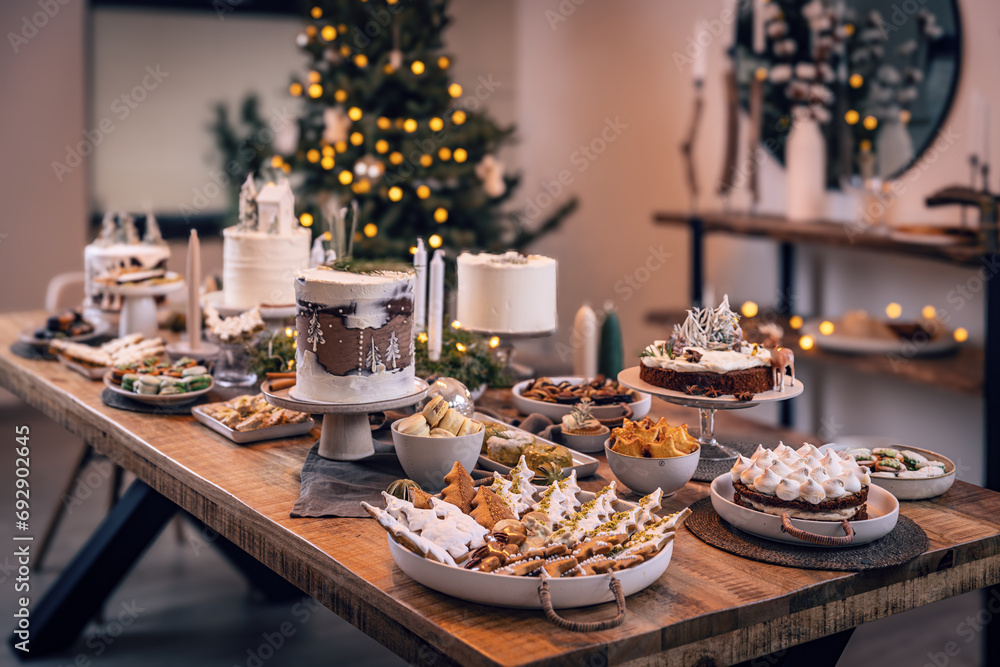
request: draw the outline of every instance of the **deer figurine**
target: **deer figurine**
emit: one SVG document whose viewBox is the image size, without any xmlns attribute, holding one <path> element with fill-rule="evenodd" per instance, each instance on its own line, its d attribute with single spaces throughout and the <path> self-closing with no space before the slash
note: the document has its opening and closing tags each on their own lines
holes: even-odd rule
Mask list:
<svg viewBox="0 0 1000 667">
<path fill-rule="evenodd" d="M 795 371 L 794 354 L 791 349 L 782 347 L 775 347 L 771 352 L 771 364 L 774 389 L 780 392 L 784 390 L 785 382 L 785 369 L 790 367 L 791 373 L 792 384 L 794 387 L 795 377 Z"/>
</svg>

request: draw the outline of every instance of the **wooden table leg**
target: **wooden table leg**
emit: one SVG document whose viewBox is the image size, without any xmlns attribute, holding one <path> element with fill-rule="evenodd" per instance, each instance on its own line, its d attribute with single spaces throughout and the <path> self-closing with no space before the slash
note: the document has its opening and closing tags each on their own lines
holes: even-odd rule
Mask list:
<svg viewBox="0 0 1000 667">
<path fill-rule="evenodd" d="M 844 651 L 854 631 L 854 627 L 845 631 L 791 647 L 786 650 L 762 656 L 740 664 L 736 667 L 796 667 L 800 665 L 812 667 L 835 667 Z"/>
<path fill-rule="evenodd" d="M 176 505 L 138 479 L 132 484 L 89 540 L 34 607 L 31 620 L 30 655 L 14 649 L 15 655 L 35 657 L 52 653 L 70 646 L 76 641 L 85 625 L 99 610 L 107 597 L 116 587 L 178 509 Z M 13 634 L 10 639 L 11 647 L 21 640 Z"/>
</svg>

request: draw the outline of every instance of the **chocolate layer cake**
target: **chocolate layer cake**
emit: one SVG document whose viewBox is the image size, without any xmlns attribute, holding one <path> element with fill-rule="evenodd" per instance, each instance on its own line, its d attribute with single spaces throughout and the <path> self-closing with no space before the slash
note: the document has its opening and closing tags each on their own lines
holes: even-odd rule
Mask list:
<svg viewBox="0 0 1000 667">
<path fill-rule="evenodd" d="M 793 518 L 824 520 L 840 520 L 845 518 L 851 521 L 868 519 L 866 503 L 869 489 L 866 485 L 858 492 L 833 499 L 827 499 L 815 504 L 802 500 L 783 500 L 773 495 L 762 494 L 739 482 L 734 482 L 734 503 L 752 509 L 778 515 L 787 510 Z M 831 517 L 811 516 L 834 512 L 846 515 L 835 518 Z M 851 509 L 855 510 L 854 515 L 849 514 Z"/>
<path fill-rule="evenodd" d="M 772 389 L 772 370 L 770 366 L 761 366 L 722 373 L 691 371 L 678 371 L 662 368 L 651 367 L 640 363 L 640 379 L 652 385 L 675 391 L 686 392 L 690 386 L 697 386 L 702 394 L 707 390 L 713 389 L 720 394 L 735 394 L 743 392 L 758 394 Z"/>
</svg>

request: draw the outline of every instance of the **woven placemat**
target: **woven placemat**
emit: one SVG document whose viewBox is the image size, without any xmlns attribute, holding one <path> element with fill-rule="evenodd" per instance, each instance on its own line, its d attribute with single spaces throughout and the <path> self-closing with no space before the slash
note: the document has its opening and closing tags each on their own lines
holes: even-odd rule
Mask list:
<svg viewBox="0 0 1000 667">
<path fill-rule="evenodd" d="M 929 547 L 928 537 L 917 524 L 901 514 L 895 527 L 887 536 L 865 545 L 833 549 L 829 548 L 791 545 L 760 538 L 735 528 L 720 517 L 711 504 L 711 498 L 705 497 L 690 505 L 692 513 L 683 524 L 701 540 L 715 547 L 741 557 L 770 564 L 807 569 L 842 571 L 861 571 L 900 565 L 924 553 Z"/>
<path fill-rule="evenodd" d="M 154 405 L 134 400 L 105 388 L 101 394 L 102 403 L 110 407 L 128 411 L 161 415 L 189 415 L 192 407 L 210 401 L 206 394 L 191 402 L 177 405 Z"/>
<path fill-rule="evenodd" d="M 706 482 L 710 482 L 720 475 L 726 472 L 730 472 L 736 460 L 734 459 L 710 460 L 700 459 L 696 470 L 692 478 L 695 481 Z M 749 456 L 758 448 L 758 443 L 724 443 L 729 447 L 737 451 L 745 456 Z"/>
<path fill-rule="evenodd" d="M 22 358 L 30 360 L 40 360 L 51 361 L 56 359 L 56 357 L 46 352 L 44 348 L 37 347 L 21 341 L 16 341 L 10 345 L 10 351 L 15 355 Z"/>
</svg>

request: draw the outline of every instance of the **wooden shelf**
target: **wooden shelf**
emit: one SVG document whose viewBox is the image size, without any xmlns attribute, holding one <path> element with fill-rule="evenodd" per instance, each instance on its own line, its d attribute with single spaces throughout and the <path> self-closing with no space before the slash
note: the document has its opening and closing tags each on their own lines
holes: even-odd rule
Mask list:
<svg viewBox="0 0 1000 667">
<path fill-rule="evenodd" d="M 970 395 L 981 395 L 983 391 L 984 369 L 984 349 L 967 344 L 960 346 L 956 354 L 938 357 L 919 357 L 902 361 L 890 359 L 887 355 L 850 355 L 823 351 L 817 346 L 810 350 L 802 350 L 798 344 L 799 334 L 790 328 L 786 319 L 778 315 L 775 320 L 782 325 L 786 332 L 783 345 L 793 350 L 797 359 L 804 359 L 821 364 L 838 366 L 869 374 L 900 378 L 916 384 L 930 386 Z M 670 327 L 683 321 L 686 313 L 682 311 L 663 311 L 646 314 L 647 323 Z"/>
<path fill-rule="evenodd" d="M 783 218 L 775 216 L 721 213 L 704 213 L 699 216 L 705 233 L 719 233 L 766 238 L 785 243 L 834 246 L 932 259 L 962 266 L 978 266 L 984 251 L 977 245 L 961 244 L 943 245 L 930 245 L 898 241 L 888 236 L 865 233 L 848 223 L 828 221 L 810 222 L 790 222 Z M 655 224 L 690 227 L 692 217 L 688 214 L 667 212 L 654 213 Z"/>
</svg>

